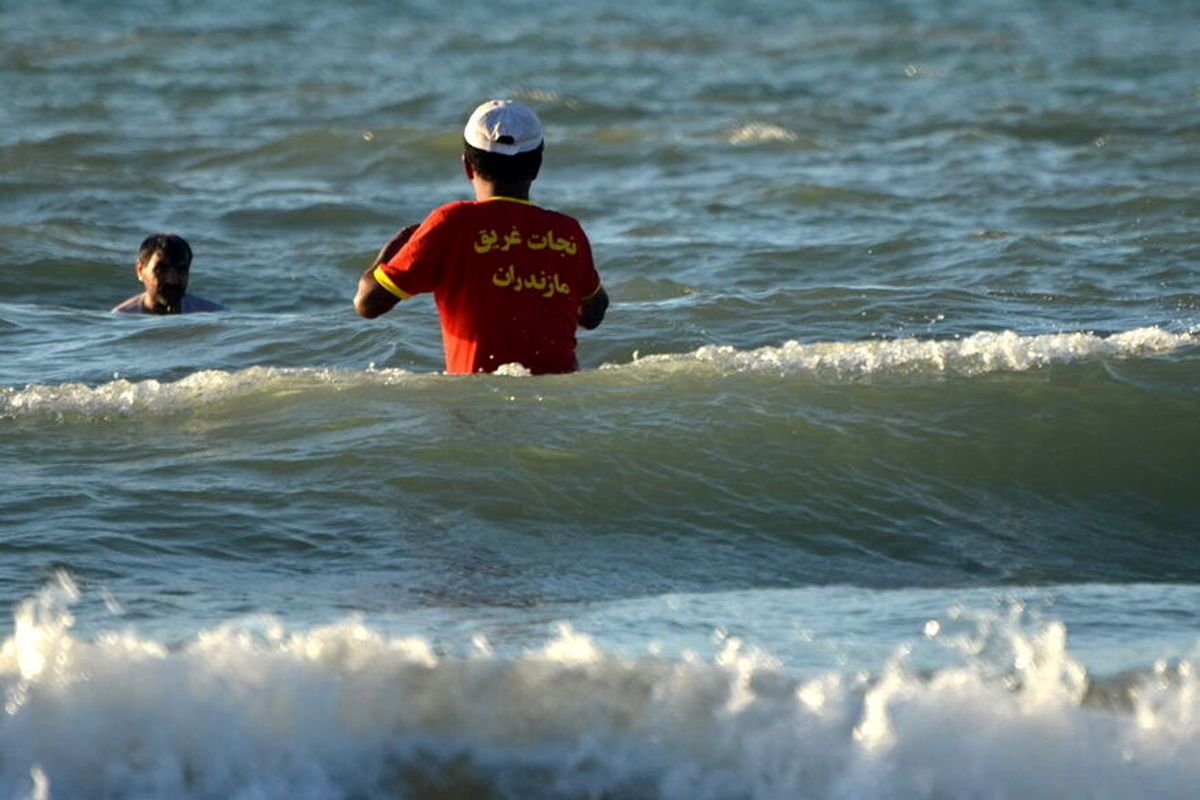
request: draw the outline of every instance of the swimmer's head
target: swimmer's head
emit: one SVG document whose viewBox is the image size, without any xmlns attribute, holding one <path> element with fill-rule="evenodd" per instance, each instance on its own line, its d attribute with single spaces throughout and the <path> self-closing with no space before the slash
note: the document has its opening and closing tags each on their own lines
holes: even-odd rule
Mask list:
<svg viewBox="0 0 1200 800">
<path fill-rule="evenodd" d="M 165 314 L 180 313 L 187 288 L 192 257 L 191 248 L 184 239 L 173 234 L 160 234 L 148 236 L 142 243 L 135 264 L 135 274 L 145 288 L 143 304 L 146 310 L 152 313 Z"/>
</svg>

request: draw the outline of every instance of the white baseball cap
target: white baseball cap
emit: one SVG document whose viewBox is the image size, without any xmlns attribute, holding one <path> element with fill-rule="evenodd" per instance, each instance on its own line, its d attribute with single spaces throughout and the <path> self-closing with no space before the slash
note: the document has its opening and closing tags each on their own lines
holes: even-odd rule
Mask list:
<svg viewBox="0 0 1200 800">
<path fill-rule="evenodd" d="M 477 149 L 504 155 L 514 155 L 535 150 L 543 143 L 543 133 L 540 121 L 532 109 L 521 103 L 511 100 L 489 100 L 478 106 L 467 121 L 463 135 L 467 144 Z"/>
</svg>

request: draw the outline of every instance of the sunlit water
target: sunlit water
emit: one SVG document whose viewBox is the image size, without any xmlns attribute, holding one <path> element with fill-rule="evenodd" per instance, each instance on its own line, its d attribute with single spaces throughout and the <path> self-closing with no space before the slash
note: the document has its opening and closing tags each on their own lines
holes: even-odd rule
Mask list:
<svg viewBox="0 0 1200 800">
<path fill-rule="evenodd" d="M 1196 645 L 1200 631 L 1200 298 L 1196 231 L 1200 210 L 1200 8 L 1187 2 L 1033 2 L 536 4 L 220 3 L 0 4 L 0 605 L 7 610 L 0 634 L 0 797 L 65 798 L 1193 798 L 1200 773 Z M 469 196 L 457 162 L 464 116 L 487 96 L 521 97 L 545 120 L 548 158 L 533 199 L 580 218 L 614 304 L 602 328 L 580 334 L 580 374 L 445 377 L 433 303 L 419 298 L 370 323 L 348 305 L 358 275 L 388 235 L 442 202 Z M 137 289 L 131 264 L 139 241 L 157 229 L 182 233 L 194 246 L 193 290 L 231 307 L 229 314 L 127 319 L 106 312 Z"/>
</svg>

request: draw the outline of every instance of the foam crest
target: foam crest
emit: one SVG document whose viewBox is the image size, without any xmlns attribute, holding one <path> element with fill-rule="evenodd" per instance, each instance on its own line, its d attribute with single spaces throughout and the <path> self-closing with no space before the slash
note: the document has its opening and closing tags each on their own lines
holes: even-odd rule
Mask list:
<svg viewBox="0 0 1200 800">
<path fill-rule="evenodd" d="M 0 389 L 0 418 L 38 415 L 119 416 L 153 412 L 177 412 L 216 402 L 257 395 L 288 394 L 308 388 L 322 387 L 336 389 L 365 384 L 390 384 L 402 382 L 412 374 L 398 369 L 354 371 L 323 368 L 294 368 L 253 367 L 238 371 L 205 370 L 193 373 L 175 382 L 162 382 L 158 380 L 131 381 L 119 378 L 93 387 L 80 383 L 53 385 L 29 385 L 22 389 L 10 388 Z"/>
<path fill-rule="evenodd" d="M 1084 332 L 1025 336 L 1012 332 L 980 332 L 962 339 L 944 340 L 905 339 L 801 344 L 796 341 L 747 351 L 720 345 L 703 346 L 690 355 L 657 355 L 640 358 L 637 365 L 661 365 L 682 361 L 696 361 L 732 371 L 795 373 L 813 373 L 824 377 L 847 378 L 894 375 L 951 374 L 973 376 L 1002 371 L 1025 371 L 1047 366 L 1110 357 L 1156 356 L 1196 343 L 1194 333 L 1172 333 L 1156 327 L 1145 327 L 1104 337 Z"/>
<path fill-rule="evenodd" d="M 1086 672 L 1072 657 L 1061 622 L 1031 623 L 1020 613 L 953 614 L 925 625 L 925 637 L 903 647 L 874 675 L 864 672 L 794 676 L 776 659 L 718 631 L 711 657 L 688 654 L 680 659 L 618 657 L 564 623 L 544 646 L 505 660 L 483 646 L 470 658 L 450 657 L 419 637 L 392 638 L 356 619 L 305 631 L 290 631 L 266 617 L 230 622 L 173 649 L 126 630 L 86 640 L 71 637 L 69 605 L 78 594 L 63 578 L 17 612 L 18 630 L 0 649 L 0 686 L 13 702 L 0 721 L 0 796 L 12 797 L 209 798 L 479 797 L 846 798 L 948 797 L 1191 797 L 1200 774 L 1200 695 L 1192 661 L 1155 665 L 1130 688 L 1128 713 L 1085 702 Z M 928 671 L 910 666 L 913 651 L 941 647 L 947 665 Z"/>
<path fill-rule="evenodd" d="M 1124 358 L 1161 355 L 1197 342 L 1193 332 L 1173 333 L 1152 326 L 1103 337 L 1085 332 L 1027 336 L 1010 332 L 981 332 L 962 339 L 944 340 L 907 339 L 803 344 L 796 341 L 749 350 L 723 345 L 704 346 L 689 354 L 664 354 L 636 357 L 631 364 L 604 364 L 599 371 L 646 368 L 690 371 L 701 365 L 725 371 L 789 374 L 808 373 L 836 380 L 876 377 L 956 374 L 972 376 L 1001 371 L 1024 371 L 1041 367 L 1109 357 Z M 240 371 L 204 370 L 170 383 L 153 379 L 134 381 L 118 378 L 96 386 L 77 383 L 0 388 L 0 418 L 47 415 L 52 416 L 110 417 L 149 413 L 177 413 L 220 402 L 253 397 L 282 397 L 310 391 L 338 391 L 368 386 L 404 384 L 445 378 L 439 373 L 416 374 L 399 369 L 365 369 L 251 367 Z M 518 364 L 508 364 L 495 373 L 500 378 L 527 378 L 530 372 Z"/>
<path fill-rule="evenodd" d="M 776 124 L 761 122 L 753 122 L 744 125 L 730 132 L 727 137 L 730 144 L 739 145 L 766 143 L 790 143 L 798 141 L 799 137 L 795 132 Z"/>
</svg>

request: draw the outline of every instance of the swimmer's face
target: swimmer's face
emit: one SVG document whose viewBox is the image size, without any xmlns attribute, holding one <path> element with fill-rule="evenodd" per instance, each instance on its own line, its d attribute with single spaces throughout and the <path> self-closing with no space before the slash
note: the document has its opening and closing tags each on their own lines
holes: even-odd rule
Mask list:
<svg viewBox="0 0 1200 800">
<path fill-rule="evenodd" d="M 188 285 L 189 267 L 174 264 L 164 259 L 161 254 L 153 254 L 146 263 L 137 265 L 137 276 L 145 288 L 145 307 L 154 313 L 163 314 L 180 313 L 184 296 Z"/>
</svg>

